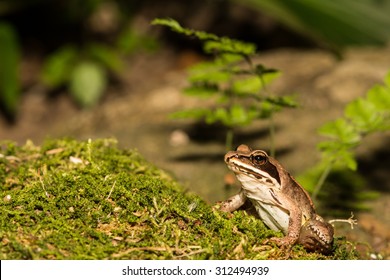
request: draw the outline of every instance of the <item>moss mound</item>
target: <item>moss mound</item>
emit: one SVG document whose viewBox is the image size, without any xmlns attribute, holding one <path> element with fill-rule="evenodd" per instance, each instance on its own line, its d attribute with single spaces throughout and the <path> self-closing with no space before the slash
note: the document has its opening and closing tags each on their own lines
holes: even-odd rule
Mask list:
<svg viewBox="0 0 390 280">
<path fill-rule="evenodd" d="M 68 139 L 48 140 L 39 147 L 30 142 L 21 147 L 11 142 L 2 142 L 0 149 L 0 242 L 0 259 L 284 259 L 288 258 L 301 259 L 352 259 L 357 257 L 354 251 L 344 240 L 336 240 L 334 256 L 326 256 L 314 253 L 309 254 L 300 246 L 295 246 L 288 253 L 270 244 L 263 245 L 264 239 L 274 236 L 274 232 L 267 229 L 260 220 L 248 215 L 243 211 L 227 214 L 214 210 L 196 195 L 187 193 L 167 174 L 146 161 L 135 151 L 117 149 L 115 140 L 109 139 L 82 142 Z"/>
</svg>

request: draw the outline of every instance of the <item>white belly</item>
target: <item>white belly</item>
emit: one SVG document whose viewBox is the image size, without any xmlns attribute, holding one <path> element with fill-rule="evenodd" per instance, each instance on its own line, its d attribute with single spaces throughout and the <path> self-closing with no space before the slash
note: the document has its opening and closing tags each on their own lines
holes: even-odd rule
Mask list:
<svg viewBox="0 0 390 280">
<path fill-rule="evenodd" d="M 242 174 L 238 174 L 237 177 L 242 184 L 242 187 L 245 194 L 251 201 L 260 217 L 267 226 L 271 229 L 277 231 L 281 231 L 285 234 L 287 234 L 289 221 L 289 214 L 287 210 L 282 208 L 277 205 L 274 198 L 271 194 L 270 188 L 273 188 L 277 193 L 277 190 L 274 183 L 270 183 L 268 187 L 266 183 L 260 185 L 258 180 L 246 175 Z"/>
<path fill-rule="evenodd" d="M 289 214 L 282 209 L 274 205 L 263 203 L 261 201 L 257 200 L 250 199 L 262 221 L 271 229 L 277 231 L 281 231 L 286 235 L 288 230 L 289 218 Z"/>
</svg>

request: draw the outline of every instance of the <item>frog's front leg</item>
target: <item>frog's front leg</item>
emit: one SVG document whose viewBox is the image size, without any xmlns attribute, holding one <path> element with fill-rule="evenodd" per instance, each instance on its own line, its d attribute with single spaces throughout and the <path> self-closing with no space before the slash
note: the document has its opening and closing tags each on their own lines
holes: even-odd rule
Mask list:
<svg viewBox="0 0 390 280">
<path fill-rule="evenodd" d="M 289 222 L 286 236 L 281 238 L 275 237 L 269 240 L 274 242 L 278 245 L 284 247 L 290 247 L 295 244 L 298 240 L 299 239 L 302 222 L 302 211 L 296 206 L 292 206 L 289 211 Z"/>
<path fill-rule="evenodd" d="M 219 210 L 223 211 L 224 212 L 232 212 L 236 210 L 242 206 L 245 202 L 247 199 L 246 195 L 244 193 L 242 189 L 240 192 L 224 201 L 220 204 L 220 206 Z"/>
</svg>

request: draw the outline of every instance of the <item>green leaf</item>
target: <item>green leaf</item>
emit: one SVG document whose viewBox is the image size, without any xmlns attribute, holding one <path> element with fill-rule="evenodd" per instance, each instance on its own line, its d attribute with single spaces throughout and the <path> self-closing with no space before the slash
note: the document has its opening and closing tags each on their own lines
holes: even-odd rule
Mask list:
<svg viewBox="0 0 390 280">
<path fill-rule="evenodd" d="M 184 93 L 189 96 L 195 96 L 201 98 L 208 98 L 218 93 L 218 87 L 213 85 L 208 86 L 208 85 L 204 84 L 206 85 L 194 85 L 189 87 L 184 90 Z"/>
<path fill-rule="evenodd" d="M 103 67 L 96 63 L 86 61 L 80 63 L 75 66 L 71 74 L 70 86 L 70 90 L 72 95 L 78 104 L 79 104 L 83 107 L 91 107 L 96 105 L 103 93 L 106 88 L 107 80 L 106 73 Z"/>
<path fill-rule="evenodd" d="M 274 113 L 279 111 L 280 109 L 280 107 L 279 106 L 275 106 L 273 103 L 268 101 L 269 100 L 265 100 L 259 103 L 261 104 L 257 107 L 257 109 L 259 112 L 258 117 L 262 119 L 266 119 L 271 117 L 273 114 Z"/>
<path fill-rule="evenodd" d="M 243 57 L 241 55 L 229 53 L 223 53 L 216 57 L 214 61 L 215 64 L 218 65 L 226 70 L 232 70 L 234 69 L 230 69 L 233 64 L 237 64 L 242 61 L 243 61 Z"/>
<path fill-rule="evenodd" d="M 326 140 L 321 142 L 317 144 L 317 148 L 321 151 L 331 154 L 332 157 L 335 152 L 336 153 L 340 150 L 345 149 L 349 147 L 348 145 L 342 142 L 338 141 L 335 141 L 334 139 L 332 140 Z"/>
<path fill-rule="evenodd" d="M 204 47 L 204 51 L 211 54 L 216 53 L 225 53 L 238 54 L 246 56 L 249 56 L 255 54 L 256 50 L 256 46 L 253 44 L 231 39 L 226 37 L 221 37 L 223 38 L 217 38 L 220 40 L 210 40 L 205 42 Z"/>
<path fill-rule="evenodd" d="M 311 195 L 315 189 L 315 187 L 317 184 L 319 179 L 327 166 L 327 163 L 323 160 L 310 167 L 302 173 L 298 174 L 299 175 L 294 178 L 301 184 L 299 185 L 303 186 Z"/>
<path fill-rule="evenodd" d="M 210 115 L 211 110 L 207 109 L 198 108 L 196 109 L 183 110 L 181 111 L 175 112 L 171 114 L 170 113 L 170 118 L 175 119 L 187 119 L 185 118 L 195 119 L 199 120 L 205 118 L 209 113 Z"/>
<path fill-rule="evenodd" d="M 262 83 L 262 87 L 264 87 L 268 85 L 272 82 L 277 78 L 281 76 L 281 72 L 279 71 L 270 71 L 272 72 L 268 72 L 261 74 L 263 75 L 259 75 L 260 79 Z"/>
<path fill-rule="evenodd" d="M 249 125 L 257 116 L 257 112 L 250 109 L 245 108 L 245 107 L 238 104 L 234 104 L 234 105 L 227 109 L 223 110 L 224 114 L 221 114 L 220 118 L 218 119 L 226 126 L 233 127 Z"/>
<path fill-rule="evenodd" d="M 221 68 L 219 66 L 212 62 L 203 62 L 194 66 L 189 69 L 189 81 L 192 83 L 198 83 L 215 84 L 228 81 L 231 78 L 232 74 L 228 72 L 224 71 L 221 71 Z"/>
<path fill-rule="evenodd" d="M 206 117 L 205 122 L 208 124 L 212 124 L 218 122 L 220 122 L 227 126 L 231 126 L 231 119 L 226 109 L 222 107 L 220 107 L 209 113 Z"/>
<path fill-rule="evenodd" d="M 67 82 L 70 78 L 70 73 L 71 73 L 78 55 L 75 47 L 71 46 L 65 46 L 48 57 L 44 63 L 43 68 L 42 76 L 43 82 L 52 87 L 56 87 L 61 85 Z"/>
<path fill-rule="evenodd" d="M 207 124 L 211 124 L 219 122 L 228 127 L 240 126 L 249 124 L 253 119 L 256 116 L 248 113 L 245 108 L 237 104 L 229 108 L 219 107 L 213 110 L 203 111 L 202 118 L 204 115 L 204 119 Z"/>
<path fill-rule="evenodd" d="M 345 110 L 345 115 L 357 126 L 361 129 L 368 132 L 369 131 L 374 130 L 378 128 L 382 120 L 381 116 L 378 113 L 376 108 L 374 104 L 362 98 L 358 98 L 358 99 L 348 104 Z"/>
<path fill-rule="evenodd" d="M 350 145 L 336 141 L 323 141 L 317 145 L 317 148 L 322 151 L 324 163 L 325 162 L 334 166 L 338 166 L 343 168 L 346 167 L 352 170 L 357 170 L 357 163 L 355 159 L 354 153 L 351 151 L 352 145 Z"/>
<path fill-rule="evenodd" d="M 285 96 L 277 97 L 273 96 L 272 98 L 271 96 L 264 99 L 268 102 L 274 105 L 281 107 L 294 108 L 298 106 L 298 104 L 296 100 L 293 96 Z"/>
<path fill-rule="evenodd" d="M 356 171 L 357 169 L 357 162 L 355 158 L 355 156 L 353 152 L 349 150 L 344 150 L 338 154 L 339 156 L 339 161 L 337 162 L 341 163 L 351 170 Z"/>
<path fill-rule="evenodd" d="M 249 115 L 247 113 L 244 107 L 239 105 L 235 105 L 231 107 L 230 111 L 232 122 L 235 125 L 245 125 L 249 123 L 250 121 Z"/>
<path fill-rule="evenodd" d="M 297 106 L 297 102 L 295 100 L 293 96 L 273 97 L 269 96 L 264 99 L 261 96 L 259 99 L 260 101 L 257 106 L 253 107 L 258 111 L 257 115 L 257 119 L 258 118 L 264 119 L 269 118 L 275 113 L 280 111 L 284 108 L 294 108 Z"/>
<path fill-rule="evenodd" d="M 118 72 L 123 68 L 123 64 L 121 59 L 118 54 L 115 50 L 104 45 L 95 43 L 96 44 L 92 44 L 88 45 L 86 52 L 92 59 L 95 59 L 105 66 L 111 70 L 115 72 Z"/>
<path fill-rule="evenodd" d="M 19 44 L 17 40 L 15 32 L 11 26 L 5 23 L 0 23 L 0 102 L 3 103 L 3 107 L 8 115 L 13 118 L 15 116 L 20 95 L 20 87 L 19 74 L 18 72 L 20 55 Z"/>
<path fill-rule="evenodd" d="M 255 71 L 254 71 L 256 75 L 261 76 L 267 74 L 278 73 L 281 71 L 272 68 L 268 68 L 261 64 L 256 64 L 255 69 Z"/>
<path fill-rule="evenodd" d="M 165 26 L 170 27 L 172 31 L 190 36 L 194 36 L 201 40 L 219 40 L 219 37 L 213 34 L 208 33 L 201 31 L 197 31 L 187 28 L 182 27 L 176 20 L 169 18 L 156 18 L 150 23 L 153 25 L 161 25 Z"/>
<path fill-rule="evenodd" d="M 390 89 L 389 87 L 385 87 L 381 85 L 376 85 L 370 89 L 367 94 L 367 100 L 373 104 L 375 108 L 376 111 L 390 111 Z"/>
<path fill-rule="evenodd" d="M 165 26 L 170 27 L 172 31 L 190 36 L 196 36 L 200 41 L 205 41 L 204 47 L 205 53 L 230 53 L 243 55 L 248 56 L 254 54 L 256 50 L 256 48 L 254 44 L 228 38 L 229 37 L 220 37 L 214 34 L 182 27 L 178 22 L 170 18 L 156 18 L 150 23 L 153 25 L 161 25 Z"/>
<path fill-rule="evenodd" d="M 170 27 L 173 30 L 177 32 L 184 32 L 183 29 L 177 21 L 171 18 L 156 18 L 150 23 L 153 25 L 162 25 Z"/>
<path fill-rule="evenodd" d="M 352 145 L 358 143 L 361 139 L 361 138 L 360 134 L 356 131 L 355 127 L 345 120 L 346 119 L 341 118 L 334 121 L 329 122 L 323 125 L 318 131 L 320 134 L 341 142 L 341 143 L 350 144 Z"/>
<path fill-rule="evenodd" d="M 262 89 L 262 84 L 260 80 L 257 76 L 254 76 L 234 81 L 231 88 L 234 93 L 239 95 L 256 94 Z"/>
</svg>

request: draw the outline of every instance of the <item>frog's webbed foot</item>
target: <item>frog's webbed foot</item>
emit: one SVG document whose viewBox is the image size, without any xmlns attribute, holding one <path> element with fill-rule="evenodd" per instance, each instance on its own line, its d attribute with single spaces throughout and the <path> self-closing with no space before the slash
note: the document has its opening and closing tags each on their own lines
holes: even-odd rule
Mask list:
<svg viewBox="0 0 390 280">
<path fill-rule="evenodd" d="M 291 237 L 286 236 L 281 238 L 279 237 L 273 237 L 268 239 L 263 243 L 267 244 L 270 243 L 274 243 L 279 247 L 284 250 L 290 250 L 293 245 L 294 245 L 296 241 L 297 240 Z"/>
<path fill-rule="evenodd" d="M 283 238 L 276 237 L 272 237 L 274 238 L 270 238 L 270 242 L 271 241 L 275 243 L 279 246 L 281 246 L 285 247 L 289 246 L 291 247 L 295 242 L 296 241 L 289 237 L 281 237 Z"/>
<path fill-rule="evenodd" d="M 294 241 L 291 238 L 287 237 L 280 238 L 278 237 L 273 237 L 264 241 L 263 244 L 270 244 L 268 243 L 276 244 L 279 248 L 280 253 L 279 257 L 282 259 L 290 259 L 292 246 L 294 245 Z"/>
</svg>

